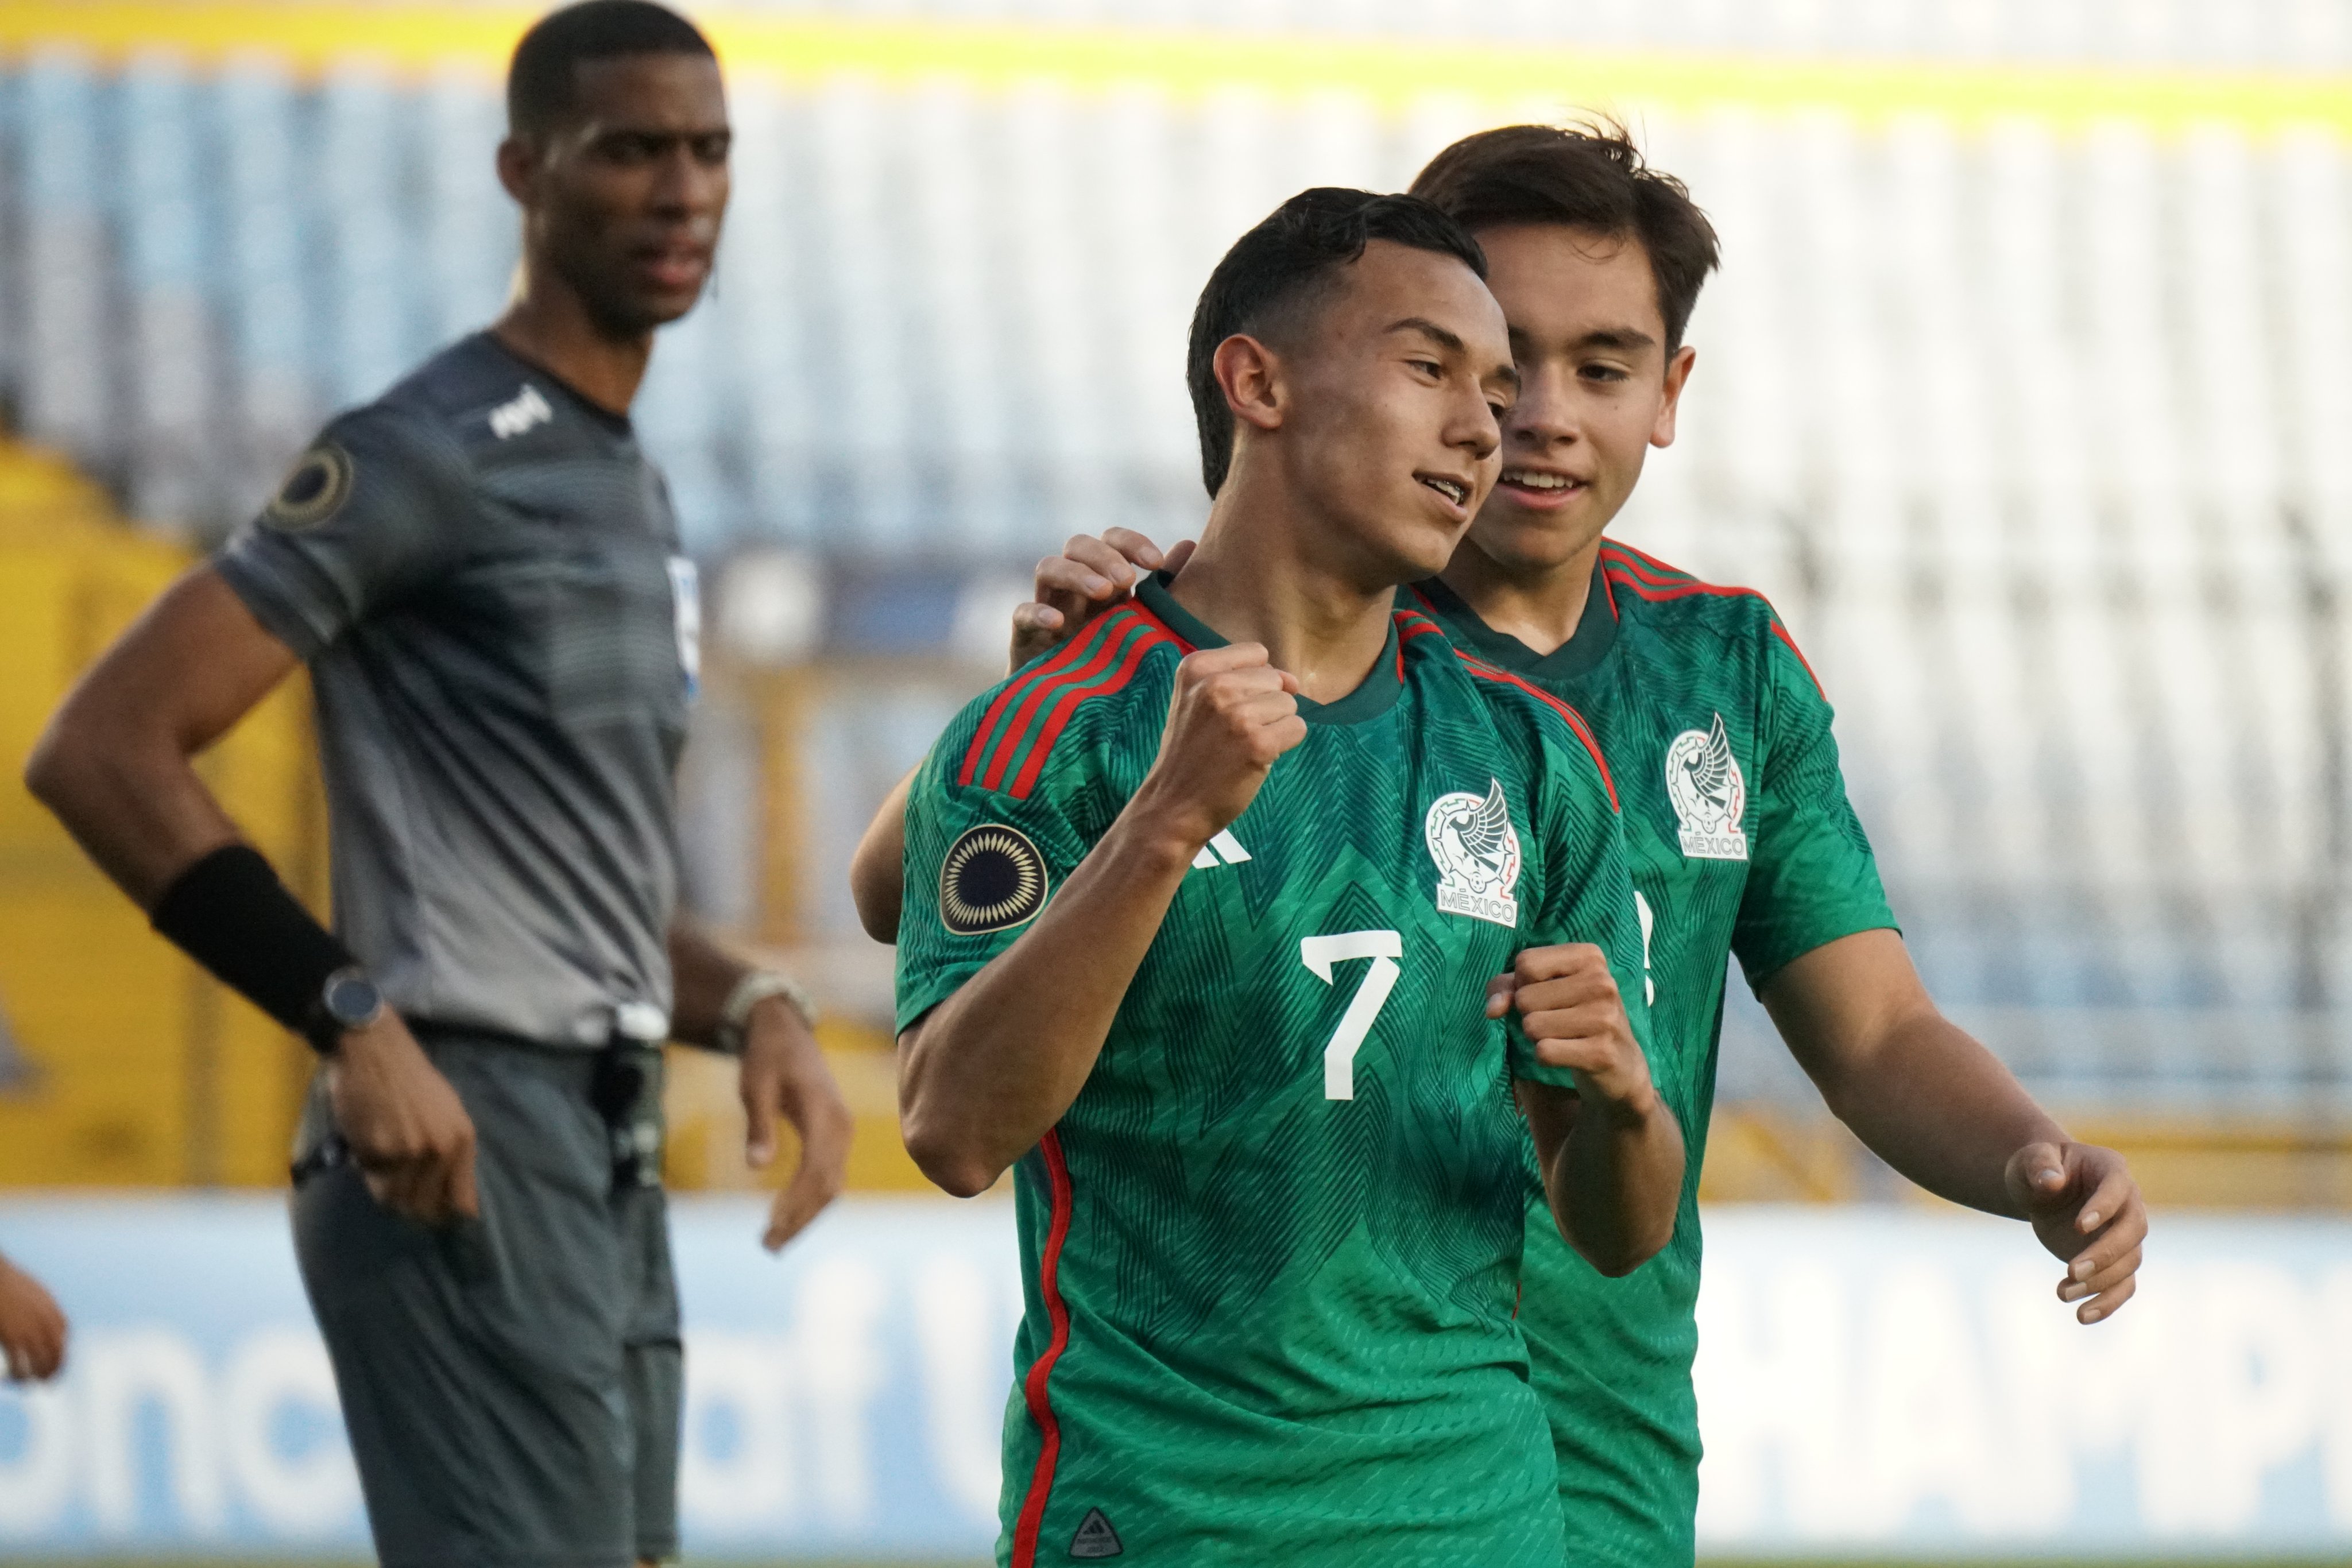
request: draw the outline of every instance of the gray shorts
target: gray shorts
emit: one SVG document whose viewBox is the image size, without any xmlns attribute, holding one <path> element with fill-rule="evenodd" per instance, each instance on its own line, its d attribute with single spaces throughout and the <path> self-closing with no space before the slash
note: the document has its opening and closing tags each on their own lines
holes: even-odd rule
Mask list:
<svg viewBox="0 0 2352 1568">
<path fill-rule="evenodd" d="M 348 1162 L 316 1168 L 332 1133 L 322 1077 L 313 1084 L 298 1145 L 293 1219 L 299 1268 L 332 1362 L 378 1555 L 386 1568 L 610 1568 L 674 1555 L 681 1384 L 679 1320 L 656 1148 L 642 1146 L 643 1177 L 617 1155 L 613 1126 L 658 1127 L 662 1060 L 656 1050 L 565 1051 L 458 1031 L 419 1030 L 428 1052 L 455 1086 L 477 1126 L 480 1218 L 434 1230 L 379 1207 Z"/>
</svg>

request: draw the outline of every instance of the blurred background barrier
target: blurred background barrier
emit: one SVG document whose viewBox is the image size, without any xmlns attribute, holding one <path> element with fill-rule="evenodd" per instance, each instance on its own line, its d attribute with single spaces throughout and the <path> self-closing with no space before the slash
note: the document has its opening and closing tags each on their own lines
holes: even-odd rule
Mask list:
<svg viewBox="0 0 2352 1568">
<path fill-rule="evenodd" d="M 2111 1323 L 2082 1331 L 2050 1293 L 2054 1271 L 2019 1227 L 1962 1215 L 1758 1206 L 1712 1211 L 1699 1381 L 1706 1445 L 1700 1529 L 1707 1552 L 1754 1557 L 1921 1553 L 1944 1557 L 2343 1559 L 2352 1541 L 2352 1223 L 2317 1218 L 2251 1222 L 2167 1216 L 2138 1299 Z M 686 1547 L 693 1558 L 982 1559 L 993 1536 L 998 1445 L 1019 1296 L 1007 1205 L 851 1198 L 780 1260 L 758 1250 L 759 1206 L 740 1197 L 680 1202 L 676 1249 L 689 1328 L 683 1500 Z M 54 1389 L 0 1395 L 0 1557 L 205 1553 L 323 1561 L 360 1556 L 365 1537 L 328 1367 L 299 1295 L 280 1204 L 257 1198 L 28 1200 L 0 1203 L 0 1233 L 78 1316 L 72 1364 Z"/>
</svg>

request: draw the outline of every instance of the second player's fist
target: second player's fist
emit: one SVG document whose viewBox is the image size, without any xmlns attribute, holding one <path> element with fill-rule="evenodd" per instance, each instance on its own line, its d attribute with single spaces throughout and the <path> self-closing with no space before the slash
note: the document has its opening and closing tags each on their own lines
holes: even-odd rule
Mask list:
<svg viewBox="0 0 2352 1568">
<path fill-rule="evenodd" d="M 1298 713 L 1296 677 L 1273 666 L 1263 644 L 1244 643 L 1194 652 L 1179 664 L 1158 759 L 1136 800 L 1159 823 L 1195 849 L 1241 815 L 1263 784 L 1277 757 L 1304 740 L 1307 727 Z"/>
<path fill-rule="evenodd" d="M 1658 1102 L 1645 1057 L 1635 1036 L 1619 988 L 1603 951 L 1592 944 L 1564 944 L 1524 950 L 1515 959 L 1513 969 L 1489 984 L 1487 1009 L 1491 1018 L 1517 1009 L 1539 1062 L 1574 1071 L 1581 1102 L 1594 1109 L 1609 1108 L 1635 1119 L 1651 1114 Z"/>
</svg>

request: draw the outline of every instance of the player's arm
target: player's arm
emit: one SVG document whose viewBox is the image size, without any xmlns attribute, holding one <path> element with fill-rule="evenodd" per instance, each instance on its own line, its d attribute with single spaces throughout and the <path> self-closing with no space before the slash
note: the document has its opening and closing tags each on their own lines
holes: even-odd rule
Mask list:
<svg viewBox="0 0 2352 1568">
<path fill-rule="evenodd" d="M 5 1257 L 0 1257 L 0 1356 L 5 1356 L 5 1377 L 12 1382 L 43 1381 L 54 1376 L 64 1364 L 68 1331 L 67 1321 L 50 1294 L 35 1279 L 14 1267 Z"/>
<path fill-rule="evenodd" d="M 1941 1014 L 1927 992 L 1897 933 L 1883 929 L 1854 933 L 1806 953 L 1767 977 L 1759 993 L 1788 1046 L 1819 1087 L 1830 1109 L 1879 1156 L 1918 1186 L 1958 1204 L 2029 1221 L 2046 1248 L 2069 1266 L 2057 1291 L 2087 1324 L 2111 1314 L 2131 1298 L 2148 1223 L 2145 1205 L 2120 1154 L 2074 1141 L 2035 1103 L 1995 1054 Z"/>
<path fill-rule="evenodd" d="M 1260 644 L 1241 644 L 1190 653 L 1179 667 L 1158 759 L 1140 787 L 1020 936 L 900 1035 L 899 1103 L 906 1146 L 929 1178 L 957 1197 L 977 1195 L 1042 1139 L 1075 1100 L 1093 1067 L 1127 990 L 1196 853 L 1248 806 L 1278 756 L 1305 738 L 1292 677 L 1273 668 Z"/>
<path fill-rule="evenodd" d="M 779 1250 L 838 1196 L 844 1186 L 854 1122 L 820 1049 L 797 985 L 730 954 L 696 922 L 681 915 L 673 921 L 667 938 L 674 979 L 673 1034 L 683 1041 L 740 1055 L 739 1092 L 747 1115 L 746 1162 L 763 1170 L 775 1156 L 777 1115 L 793 1126 L 802 1146 L 794 1175 L 772 1200 L 762 1245 Z"/>
<path fill-rule="evenodd" d="M 1734 931 L 1734 948 L 1792 1052 L 1819 1086 L 1828 1104 L 1875 1153 L 1912 1180 L 1954 1202 L 2030 1220 L 2042 1243 L 2070 1265 L 2057 1290 L 2085 1323 L 2108 1316 L 2130 1296 L 2147 1226 L 2146 1209 L 2119 1155 L 2069 1140 L 1988 1050 L 1941 1015 L 1923 988 L 1886 904 L 1868 842 L 1846 797 L 1828 702 L 1812 674 L 1775 624 L 1761 640 L 1765 678 L 1754 855 Z"/>
<path fill-rule="evenodd" d="M 1146 536 L 1116 527 L 1100 538 L 1074 536 L 1061 555 L 1044 559 L 1036 565 L 1033 601 L 1015 607 L 1008 669 L 1013 671 L 1075 637 L 1100 613 L 1129 597 L 1139 571 L 1180 569 L 1193 549 L 1193 541 L 1181 541 L 1164 555 Z M 905 814 L 912 771 L 886 798 L 863 835 L 851 862 L 850 885 L 861 925 L 873 940 L 888 945 L 897 942 L 904 887 Z"/>
<path fill-rule="evenodd" d="M 193 761 L 290 674 L 380 602 L 443 566 L 453 542 L 443 486 L 446 457 L 401 421 L 379 414 L 341 421 L 297 467 L 267 519 L 237 535 L 217 562 L 184 573 L 87 672 L 52 718 L 26 766 L 26 783 L 169 940 L 291 1030 L 310 1030 L 331 977 L 353 959 L 287 890 L 203 784 Z M 329 1084 L 336 1124 L 377 1201 L 428 1223 L 476 1213 L 473 1126 L 457 1096 L 396 1016 L 380 1008 L 372 1020 L 332 1037 Z M 225 575 L 233 566 L 250 598 Z"/>
<path fill-rule="evenodd" d="M 294 671 L 297 654 L 265 628 L 212 566 L 186 572 L 85 674 L 51 720 L 28 761 L 25 781 L 103 871 L 185 951 L 290 1029 L 300 1029 L 326 977 L 350 957 L 275 879 L 197 774 L 193 761 Z M 379 1202 L 428 1222 L 478 1211 L 473 1176 L 474 1129 L 457 1096 L 396 1016 L 384 1009 L 370 1024 L 344 1035 L 334 1051 L 336 1121 Z"/>
<path fill-rule="evenodd" d="M 850 887 L 861 926 L 874 941 L 888 945 L 898 941 L 904 892 L 904 860 L 906 846 L 906 814 L 910 789 L 919 768 L 901 778 L 882 802 L 854 851 L 850 867 Z"/>
<path fill-rule="evenodd" d="M 1490 988 L 1490 1017 L 1516 1007 L 1538 1063 L 1572 1073 L 1573 1089 L 1523 1077 L 1515 1085 L 1528 1121 L 1552 1213 L 1563 1237 L 1603 1275 L 1622 1277 L 1662 1249 L 1673 1236 L 1685 1172 L 1685 1148 L 1678 1122 L 1654 1087 L 1644 1053 L 1605 951 L 1593 944 L 1569 944 L 1525 950 L 1517 957 L 1512 973 Z"/>
</svg>

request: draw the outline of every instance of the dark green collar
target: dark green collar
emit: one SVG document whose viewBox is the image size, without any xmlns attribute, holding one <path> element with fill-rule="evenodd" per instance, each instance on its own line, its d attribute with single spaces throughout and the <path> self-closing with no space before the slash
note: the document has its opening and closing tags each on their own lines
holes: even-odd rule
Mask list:
<svg viewBox="0 0 2352 1568">
<path fill-rule="evenodd" d="M 1331 704 L 1321 704 L 1301 697 L 1297 699 L 1300 716 L 1309 723 L 1349 725 L 1378 716 L 1393 707 L 1402 689 L 1402 668 L 1398 648 L 1398 632 L 1392 617 L 1383 649 L 1365 680 L 1348 695 Z M 1160 571 L 1139 580 L 1135 591 L 1136 601 L 1163 622 L 1177 636 L 1195 648 L 1224 647 L 1229 642 L 1183 608 L 1168 590 L 1169 575 Z"/>
<path fill-rule="evenodd" d="M 1413 585 L 1413 592 L 1424 599 L 1451 639 L 1495 664 L 1541 683 L 1578 678 L 1598 665 L 1612 645 L 1619 627 L 1613 598 L 1597 559 L 1584 608 L 1571 638 L 1549 653 L 1541 655 L 1515 637 L 1491 628 L 1440 579 L 1433 578 Z"/>
</svg>

